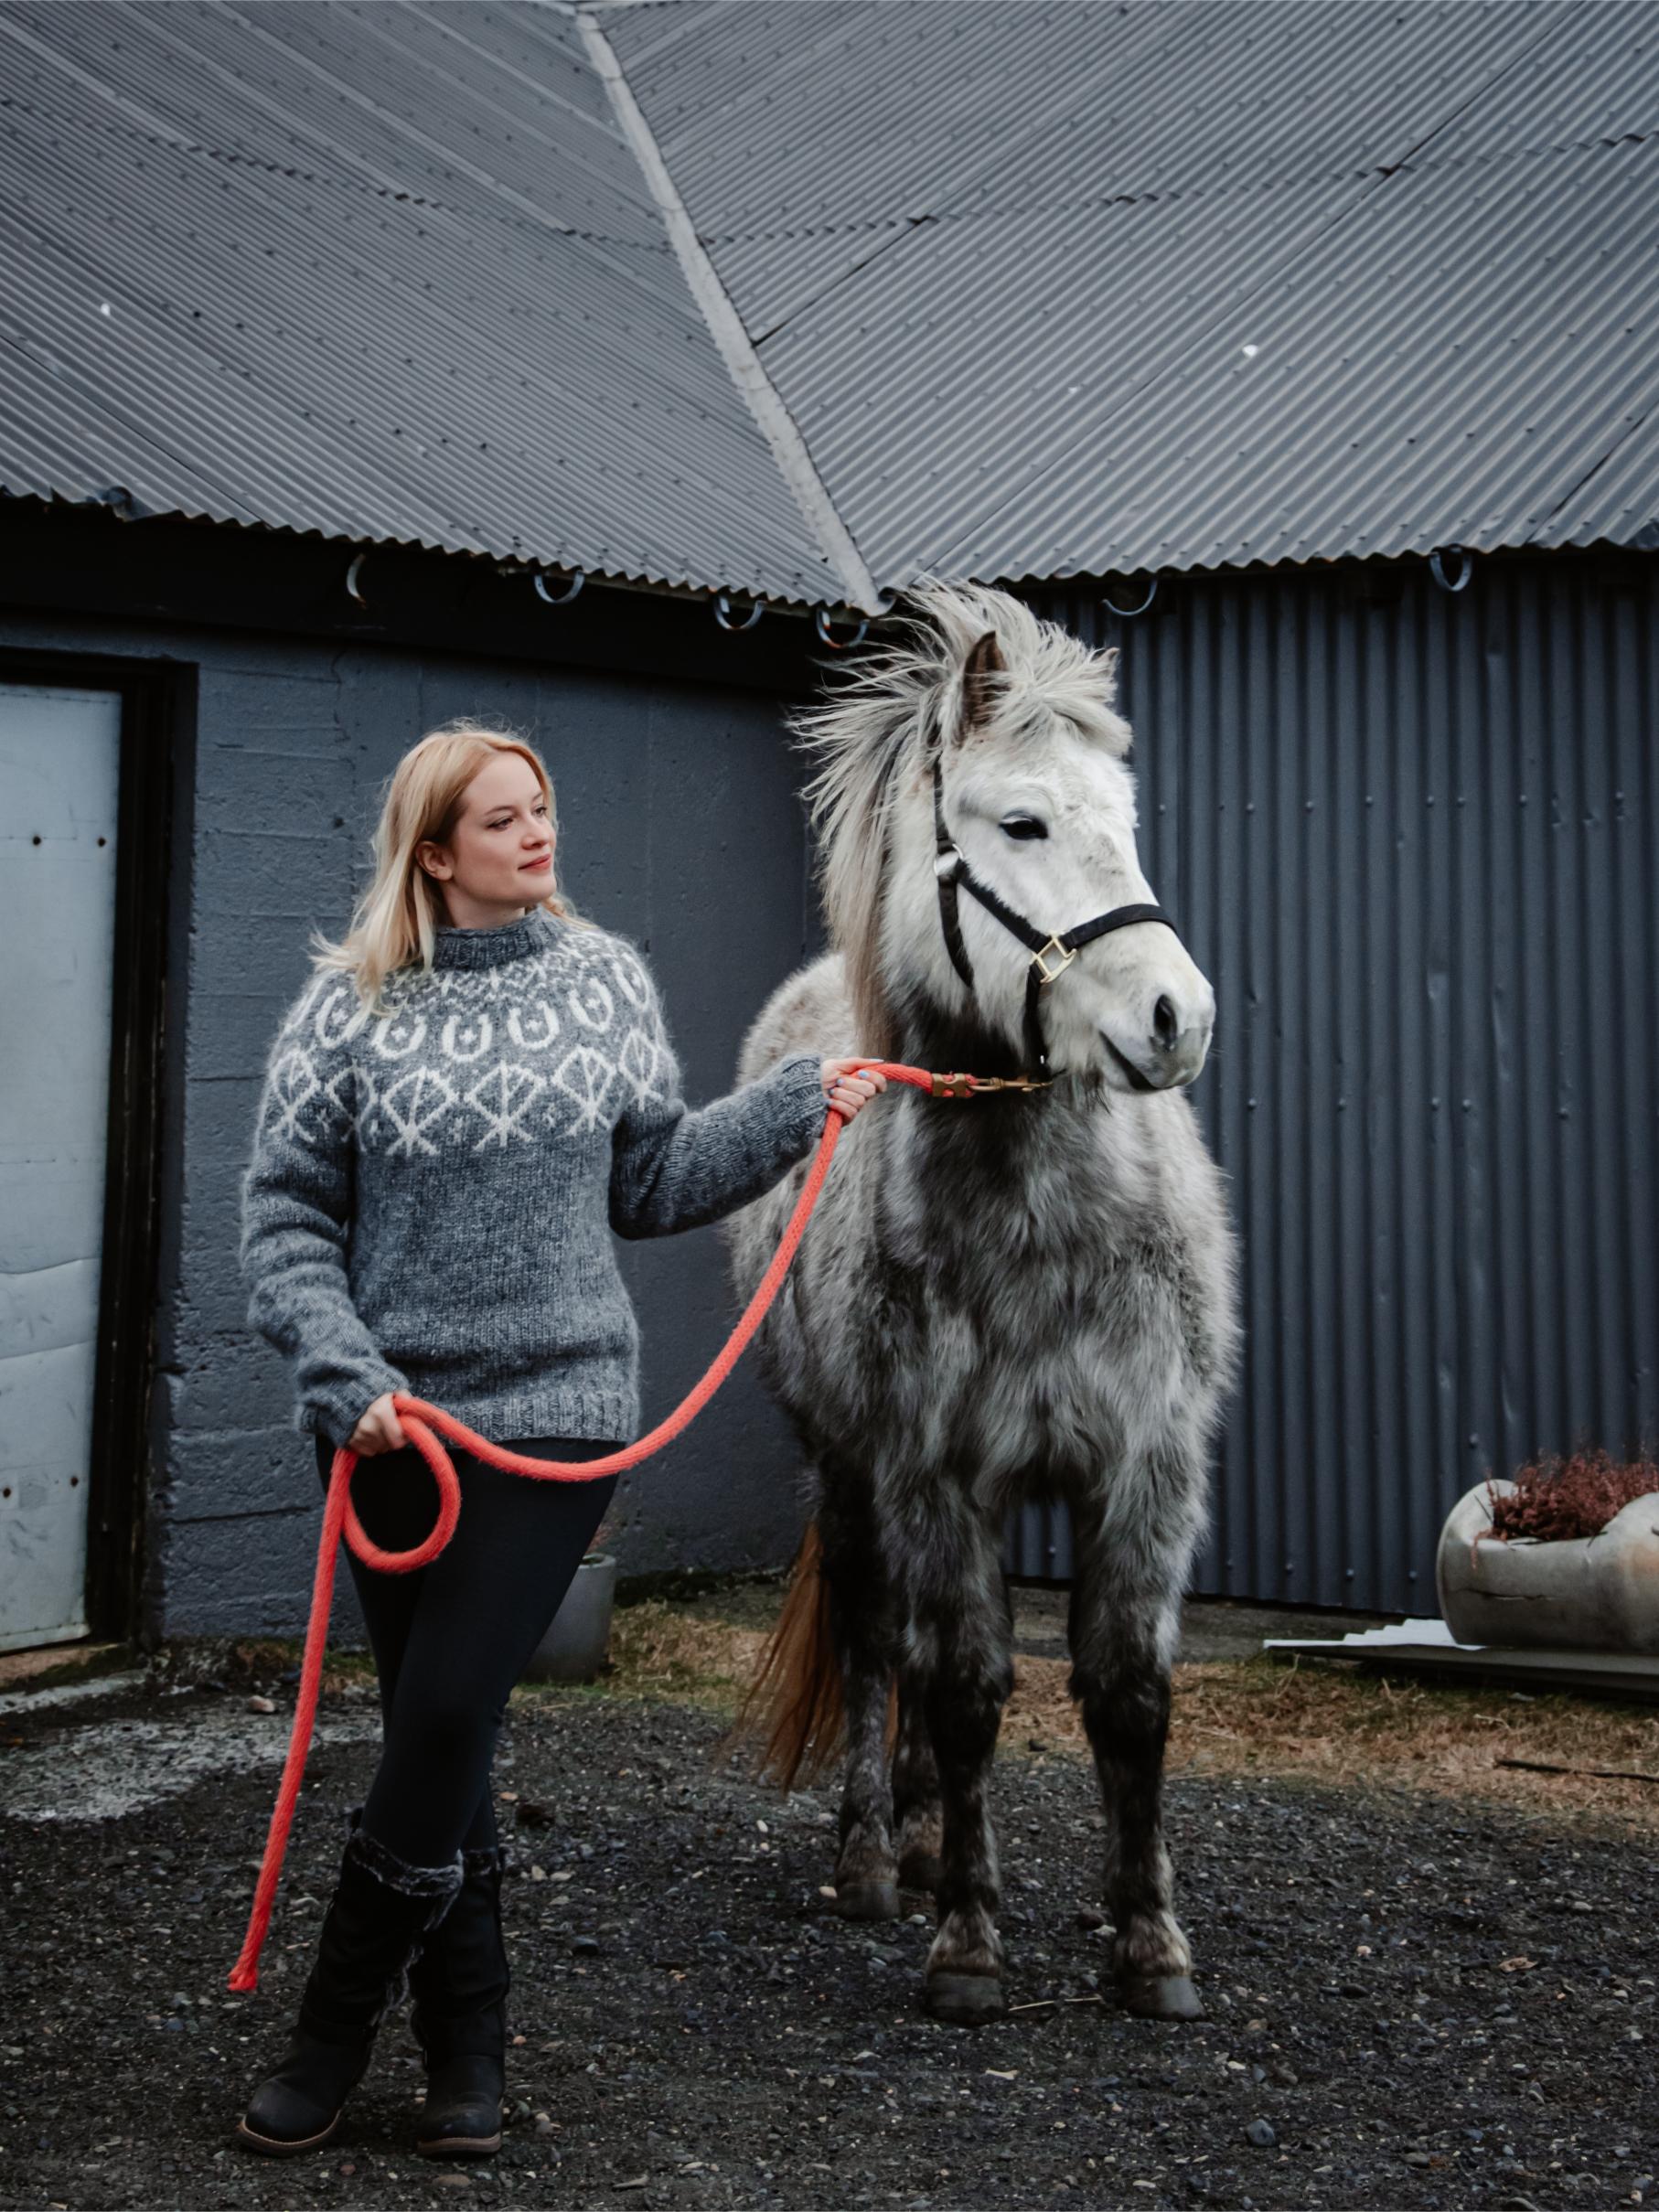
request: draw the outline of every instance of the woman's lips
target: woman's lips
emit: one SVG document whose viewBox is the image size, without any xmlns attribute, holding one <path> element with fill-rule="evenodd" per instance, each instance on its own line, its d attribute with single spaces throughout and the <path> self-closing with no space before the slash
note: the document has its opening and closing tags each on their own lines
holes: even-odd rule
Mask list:
<svg viewBox="0 0 1659 2212">
<path fill-rule="evenodd" d="M 543 855 L 540 859 L 522 864 L 520 871 L 529 871 L 539 872 L 548 868 L 551 864 L 551 855 Z"/>
</svg>

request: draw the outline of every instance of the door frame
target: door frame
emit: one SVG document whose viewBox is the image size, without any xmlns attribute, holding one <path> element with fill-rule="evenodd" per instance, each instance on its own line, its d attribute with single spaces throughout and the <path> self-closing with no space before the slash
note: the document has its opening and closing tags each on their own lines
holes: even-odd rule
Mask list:
<svg viewBox="0 0 1659 2212">
<path fill-rule="evenodd" d="M 146 1507 L 153 1490 L 151 1410 L 161 1288 L 162 1197 L 167 1099 L 169 948 L 177 918 L 187 913 L 190 857 L 188 847 L 198 676 L 193 663 L 0 647 L 0 683 L 114 692 L 121 700 L 116 827 L 117 854 L 105 1185 L 89 1479 L 85 1597 L 89 1636 L 98 1641 L 135 1642 L 144 1635 Z"/>
</svg>

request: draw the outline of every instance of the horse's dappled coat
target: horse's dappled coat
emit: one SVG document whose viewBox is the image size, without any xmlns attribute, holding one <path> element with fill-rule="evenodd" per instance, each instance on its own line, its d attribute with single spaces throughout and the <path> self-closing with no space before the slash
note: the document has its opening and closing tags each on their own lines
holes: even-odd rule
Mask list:
<svg viewBox="0 0 1659 2212">
<path fill-rule="evenodd" d="M 844 1910 L 896 1913 L 900 1878 L 938 1886 L 941 1922 L 928 1967 L 929 2003 L 941 2016 L 973 2021 L 1001 2009 L 998 1872 L 983 1785 L 1012 1670 L 1000 1543 L 1006 1512 L 1026 1499 L 1064 1499 L 1074 1522 L 1073 1674 L 1108 1809 L 1106 1886 L 1128 1997 L 1139 2009 L 1181 2015 L 1195 2007 L 1160 1828 L 1160 1777 L 1180 1599 L 1204 1515 L 1208 1455 L 1236 1362 L 1235 1254 L 1222 1181 L 1179 1087 L 1203 1063 L 1215 1002 L 1172 932 L 1152 924 L 1089 945 L 1043 998 L 1054 1087 L 953 1105 L 894 1095 L 851 1127 L 786 1290 L 759 1341 L 768 1382 L 795 1421 L 809 1464 L 826 1619 L 839 1659 L 849 1749 L 836 1882 Z M 789 1053 L 866 1050 L 915 1064 L 997 1075 L 1018 1068 L 1027 954 L 988 916 L 963 912 L 976 988 L 966 990 L 942 944 L 934 868 L 932 764 L 939 759 L 954 829 L 980 873 L 1041 928 L 1064 929 L 1108 906 L 1151 900 L 1136 856 L 1128 727 L 1110 705 L 1112 663 L 1000 592 L 934 583 L 913 593 L 907 632 L 797 721 L 820 762 L 813 794 L 834 950 L 781 987 L 745 1040 L 739 1073 L 751 1080 Z M 730 1224 L 737 1275 L 752 1281 L 793 1201 L 788 1181 Z M 897 1740 L 889 1764 L 887 1708 L 897 1682 Z M 1124 1060 L 1164 1088 L 1127 1088 Z"/>
</svg>

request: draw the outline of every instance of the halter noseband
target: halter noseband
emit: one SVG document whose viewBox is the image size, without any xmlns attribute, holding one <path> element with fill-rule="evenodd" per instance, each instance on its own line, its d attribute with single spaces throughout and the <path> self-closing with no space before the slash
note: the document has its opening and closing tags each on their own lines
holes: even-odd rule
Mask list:
<svg viewBox="0 0 1659 2212">
<path fill-rule="evenodd" d="M 1026 1072 L 1047 1083 L 1051 1078 L 1040 1010 L 1041 992 L 1065 971 L 1083 946 L 1118 929 L 1147 921 L 1175 928 L 1172 919 L 1157 904 L 1140 903 L 1119 906 L 1066 931 L 1045 936 L 978 877 L 950 835 L 945 821 L 941 761 L 936 751 L 932 772 L 936 848 L 935 868 L 944 942 L 954 968 L 971 995 L 976 980 L 960 929 L 958 892 L 963 887 L 1032 952 L 1024 998 L 1023 1027 Z"/>
</svg>

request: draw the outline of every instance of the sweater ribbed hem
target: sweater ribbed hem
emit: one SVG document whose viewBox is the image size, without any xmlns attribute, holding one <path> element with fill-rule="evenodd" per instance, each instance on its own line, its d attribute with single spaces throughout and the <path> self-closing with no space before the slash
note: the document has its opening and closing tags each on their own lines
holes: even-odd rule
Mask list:
<svg viewBox="0 0 1659 2212">
<path fill-rule="evenodd" d="M 508 1393 L 433 1395 L 429 1400 L 492 1442 L 535 1437 L 558 1437 L 586 1441 L 631 1441 L 639 1430 L 638 1398 L 626 1393 L 550 1385 Z M 424 1396 L 418 1381 L 411 1384 L 411 1395 Z"/>
<path fill-rule="evenodd" d="M 433 1394 L 428 1400 L 494 1443 L 530 1437 L 559 1437 L 587 1441 L 628 1442 L 638 1433 L 640 1416 L 637 1398 L 622 1392 L 575 1391 L 555 1388 L 480 1396 Z M 296 1408 L 295 1427 L 305 1434 L 327 1433 L 312 1406 L 303 1404 Z M 410 1384 L 409 1395 L 427 1396 L 417 1383 Z"/>
</svg>

